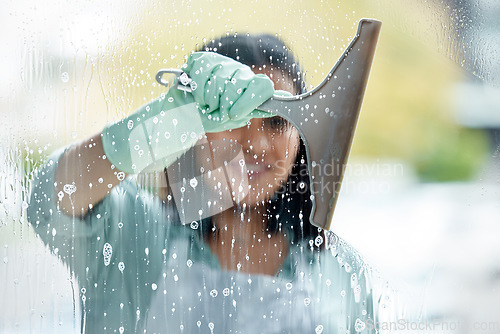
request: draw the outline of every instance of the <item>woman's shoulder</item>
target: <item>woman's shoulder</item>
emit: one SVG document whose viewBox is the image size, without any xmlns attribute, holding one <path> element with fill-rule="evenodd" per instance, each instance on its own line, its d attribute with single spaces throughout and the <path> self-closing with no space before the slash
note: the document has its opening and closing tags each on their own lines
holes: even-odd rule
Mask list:
<svg viewBox="0 0 500 334">
<path fill-rule="evenodd" d="M 380 274 L 365 258 L 358 250 L 345 240 L 332 232 L 326 232 L 322 238 L 308 243 L 307 247 L 302 245 L 298 245 L 292 249 L 290 256 L 290 263 L 295 264 L 294 272 L 296 276 L 300 276 L 309 277 L 309 281 L 313 282 L 318 286 L 336 290 L 340 293 L 354 297 L 353 301 L 358 302 L 363 299 L 369 298 L 373 291 L 379 291 L 379 286 L 384 284 L 380 278 Z"/>
<path fill-rule="evenodd" d="M 332 232 L 325 232 L 325 250 L 323 253 L 323 257 L 324 261 L 329 261 L 328 259 L 333 257 L 340 266 L 343 267 L 346 272 L 352 272 L 371 271 L 373 268 L 362 254 L 347 241 L 336 234 Z"/>
<path fill-rule="evenodd" d="M 355 328 L 359 333 L 370 326 L 370 319 L 376 319 L 379 315 L 380 288 L 384 283 L 379 278 L 376 271 L 361 254 L 348 242 L 332 232 L 327 232 L 319 238 L 292 247 L 290 263 L 295 264 L 293 275 L 294 286 L 298 285 L 302 290 L 307 291 L 308 296 L 307 303 L 313 305 L 313 301 L 322 306 L 317 311 L 321 319 L 328 319 L 323 322 L 327 332 L 337 328 Z"/>
<path fill-rule="evenodd" d="M 295 245 L 292 245 L 290 254 L 296 263 L 306 263 L 312 267 L 321 267 L 323 270 L 328 269 L 334 269 L 338 270 L 342 269 L 345 273 L 355 272 L 372 269 L 361 253 L 347 241 L 331 231 L 326 231 L 323 235 L 317 237 L 313 240 L 306 240 Z"/>
</svg>

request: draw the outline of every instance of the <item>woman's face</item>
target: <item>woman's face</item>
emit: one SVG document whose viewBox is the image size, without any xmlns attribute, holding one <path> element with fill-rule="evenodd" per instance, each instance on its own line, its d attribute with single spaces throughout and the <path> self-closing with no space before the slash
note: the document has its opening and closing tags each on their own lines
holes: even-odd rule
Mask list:
<svg viewBox="0 0 500 334">
<path fill-rule="evenodd" d="M 232 166 L 241 172 L 229 173 L 246 180 L 240 180 L 236 184 L 248 184 L 248 191 L 242 191 L 249 194 L 242 199 L 240 194 L 239 204 L 245 204 L 252 207 L 270 199 L 280 187 L 286 181 L 295 161 L 299 145 L 299 133 L 294 127 L 281 117 L 276 116 L 269 118 L 254 118 L 245 127 L 216 133 L 206 133 L 209 144 L 223 141 L 228 144 L 241 146 L 246 171 L 246 175 L 242 175 L 240 165 Z M 254 72 L 267 74 L 274 83 L 275 90 L 285 90 L 293 93 L 291 80 L 279 70 L 259 69 L 254 69 Z M 218 145 L 214 144 L 215 152 Z"/>
</svg>

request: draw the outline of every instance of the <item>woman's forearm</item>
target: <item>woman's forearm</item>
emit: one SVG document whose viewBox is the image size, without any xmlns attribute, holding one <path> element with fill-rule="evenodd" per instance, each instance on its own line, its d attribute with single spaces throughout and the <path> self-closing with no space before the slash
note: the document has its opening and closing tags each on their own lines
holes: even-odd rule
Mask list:
<svg viewBox="0 0 500 334">
<path fill-rule="evenodd" d="M 85 216 L 89 209 L 97 204 L 117 185 L 126 177 L 126 173 L 113 166 L 106 157 L 103 148 L 100 134 L 96 135 L 79 143 L 74 144 L 69 148 L 65 152 L 59 161 L 55 174 L 55 195 L 58 201 L 59 207 L 65 214 L 81 217 Z"/>
</svg>

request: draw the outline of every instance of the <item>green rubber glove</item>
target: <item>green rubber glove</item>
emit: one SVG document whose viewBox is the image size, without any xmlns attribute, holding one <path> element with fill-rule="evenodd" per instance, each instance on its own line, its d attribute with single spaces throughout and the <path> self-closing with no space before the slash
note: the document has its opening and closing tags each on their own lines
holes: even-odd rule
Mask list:
<svg viewBox="0 0 500 334">
<path fill-rule="evenodd" d="M 174 88 L 169 90 L 167 94 L 144 105 L 131 115 L 113 124 L 109 125 L 102 131 L 101 135 L 104 151 L 108 160 L 119 169 L 128 173 L 139 173 L 146 168 L 154 170 L 161 170 L 171 164 L 187 150 L 193 146 L 204 132 L 198 109 L 192 95 Z"/>
<path fill-rule="evenodd" d="M 249 67 L 227 57 L 208 52 L 199 52 L 191 54 L 183 68 L 196 84 L 197 88 L 190 94 L 172 87 L 165 95 L 148 103 L 126 118 L 105 127 L 101 134 L 103 148 L 108 160 L 119 169 L 128 173 L 139 173 L 148 166 L 148 170 L 161 170 L 171 164 L 200 139 L 205 132 L 218 132 L 245 126 L 252 117 L 256 117 L 254 109 L 272 96 L 274 92 L 273 83 L 267 76 L 253 73 Z M 261 111 L 257 114 L 272 115 Z"/>
<path fill-rule="evenodd" d="M 201 111 L 202 122 L 206 132 L 216 132 L 243 127 L 251 118 L 255 117 L 254 109 L 273 96 L 274 92 L 273 83 L 265 74 L 254 74 L 251 68 L 232 59 L 213 52 L 196 52 L 190 56 L 183 69 L 197 85 L 196 89 L 191 92 Z M 268 118 L 271 114 L 261 111 L 259 115 L 265 113 Z"/>
</svg>

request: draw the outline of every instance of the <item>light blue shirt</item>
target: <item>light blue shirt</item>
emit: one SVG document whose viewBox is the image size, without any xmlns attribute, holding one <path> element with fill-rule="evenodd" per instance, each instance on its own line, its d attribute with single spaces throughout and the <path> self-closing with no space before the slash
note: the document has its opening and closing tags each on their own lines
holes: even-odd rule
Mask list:
<svg viewBox="0 0 500 334">
<path fill-rule="evenodd" d="M 309 246 L 308 241 L 290 246 L 283 268 L 274 277 L 221 270 L 219 262 L 197 230 L 188 225 L 181 225 L 174 207 L 143 191 L 139 191 L 133 180 L 126 180 L 117 187 L 83 219 L 67 215 L 58 210 L 58 195 L 54 193 L 54 173 L 62 152 L 58 152 L 39 170 L 33 185 L 28 213 L 29 221 L 41 238 L 78 278 L 82 313 L 82 331 L 90 333 L 316 333 L 376 332 L 370 324 L 376 323 L 379 311 L 380 295 L 371 271 L 356 251 L 339 237 L 333 249 L 320 251 Z"/>
</svg>

